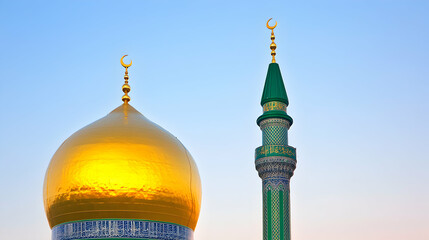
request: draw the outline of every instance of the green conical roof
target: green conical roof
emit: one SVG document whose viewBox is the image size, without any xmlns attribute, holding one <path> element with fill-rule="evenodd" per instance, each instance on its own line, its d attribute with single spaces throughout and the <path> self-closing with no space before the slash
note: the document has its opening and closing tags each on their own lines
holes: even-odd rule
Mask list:
<svg viewBox="0 0 429 240">
<path fill-rule="evenodd" d="M 268 102 L 273 101 L 277 101 L 282 102 L 288 105 L 289 103 L 286 91 L 280 70 L 279 65 L 276 63 L 271 63 L 269 66 L 265 83 L 262 97 L 261 101 L 261 105 L 263 105 Z"/>
</svg>

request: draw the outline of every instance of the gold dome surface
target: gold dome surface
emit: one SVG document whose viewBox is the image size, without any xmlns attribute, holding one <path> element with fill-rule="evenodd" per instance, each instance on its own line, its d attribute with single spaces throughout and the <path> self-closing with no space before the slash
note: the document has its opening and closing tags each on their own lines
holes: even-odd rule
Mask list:
<svg viewBox="0 0 429 240">
<path fill-rule="evenodd" d="M 44 188 L 44 203 L 47 216 L 51 228 L 62 223 L 74 221 L 94 219 L 137 219 L 167 222 L 186 226 L 194 230 L 199 216 L 201 200 L 201 184 L 197 167 L 192 157 L 179 140 L 168 132 L 149 120 L 126 102 L 106 116 L 76 132 L 65 141 L 56 152 L 52 158 L 45 177 Z"/>
</svg>

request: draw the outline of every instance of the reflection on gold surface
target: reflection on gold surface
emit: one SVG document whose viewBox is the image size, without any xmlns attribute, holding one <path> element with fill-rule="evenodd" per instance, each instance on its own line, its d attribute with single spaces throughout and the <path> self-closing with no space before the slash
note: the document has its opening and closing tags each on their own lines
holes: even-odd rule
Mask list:
<svg viewBox="0 0 429 240">
<path fill-rule="evenodd" d="M 190 154 L 176 138 L 165 130 L 150 121 L 128 104 L 124 103 L 105 117 L 89 125 L 75 133 L 64 142 L 53 156 L 45 176 L 44 191 L 44 200 L 47 216 L 51 227 L 66 222 L 89 219 L 140 219 L 169 222 L 186 226 L 194 230 L 199 216 L 201 197 L 201 190 L 200 179 L 196 165 Z"/>
</svg>

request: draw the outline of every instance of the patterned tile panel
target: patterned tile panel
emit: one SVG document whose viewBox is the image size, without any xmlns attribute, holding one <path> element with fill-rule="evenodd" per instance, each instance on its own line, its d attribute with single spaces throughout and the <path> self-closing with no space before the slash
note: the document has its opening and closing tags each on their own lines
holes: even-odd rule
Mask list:
<svg viewBox="0 0 429 240">
<path fill-rule="evenodd" d="M 264 208 L 264 240 L 290 240 L 289 207 L 289 180 L 284 178 L 273 178 L 271 179 L 264 179 L 263 182 Z M 270 200 L 272 202 L 266 202 Z M 265 224 L 269 222 L 270 224 Z"/>
<path fill-rule="evenodd" d="M 287 145 L 288 143 L 288 130 L 286 127 L 279 125 L 275 124 L 271 124 L 263 128 L 262 132 L 263 140 L 263 145 Z"/>
<path fill-rule="evenodd" d="M 288 217 L 285 218 L 284 226 L 285 231 L 286 230 L 285 236 L 285 240 L 291 240 L 291 236 L 290 215 L 290 192 L 288 188 L 285 192 L 285 196 L 284 205 L 285 203 L 284 211 L 284 215 Z"/>
<path fill-rule="evenodd" d="M 90 239 L 148 239 L 171 240 L 189 240 L 193 239 L 193 231 L 190 229 L 184 226 L 161 222 L 133 220 L 90 220 L 86 221 L 71 222 L 55 226 L 52 230 L 52 240 L 67 240 Z"/>
</svg>

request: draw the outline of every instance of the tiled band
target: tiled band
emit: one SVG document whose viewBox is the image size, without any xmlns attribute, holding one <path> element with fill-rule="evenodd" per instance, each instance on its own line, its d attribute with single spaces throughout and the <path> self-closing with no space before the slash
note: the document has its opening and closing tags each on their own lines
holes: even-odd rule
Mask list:
<svg viewBox="0 0 429 240">
<path fill-rule="evenodd" d="M 94 220 L 71 222 L 55 226 L 52 230 L 52 240 L 64 240 L 87 239 L 154 239 L 177 240 L 189 240 L 193 239 L 193 233 L 192 229 L 179 225 L 162 222 L 138 220 L 101 220 Z"/>
</svg>

